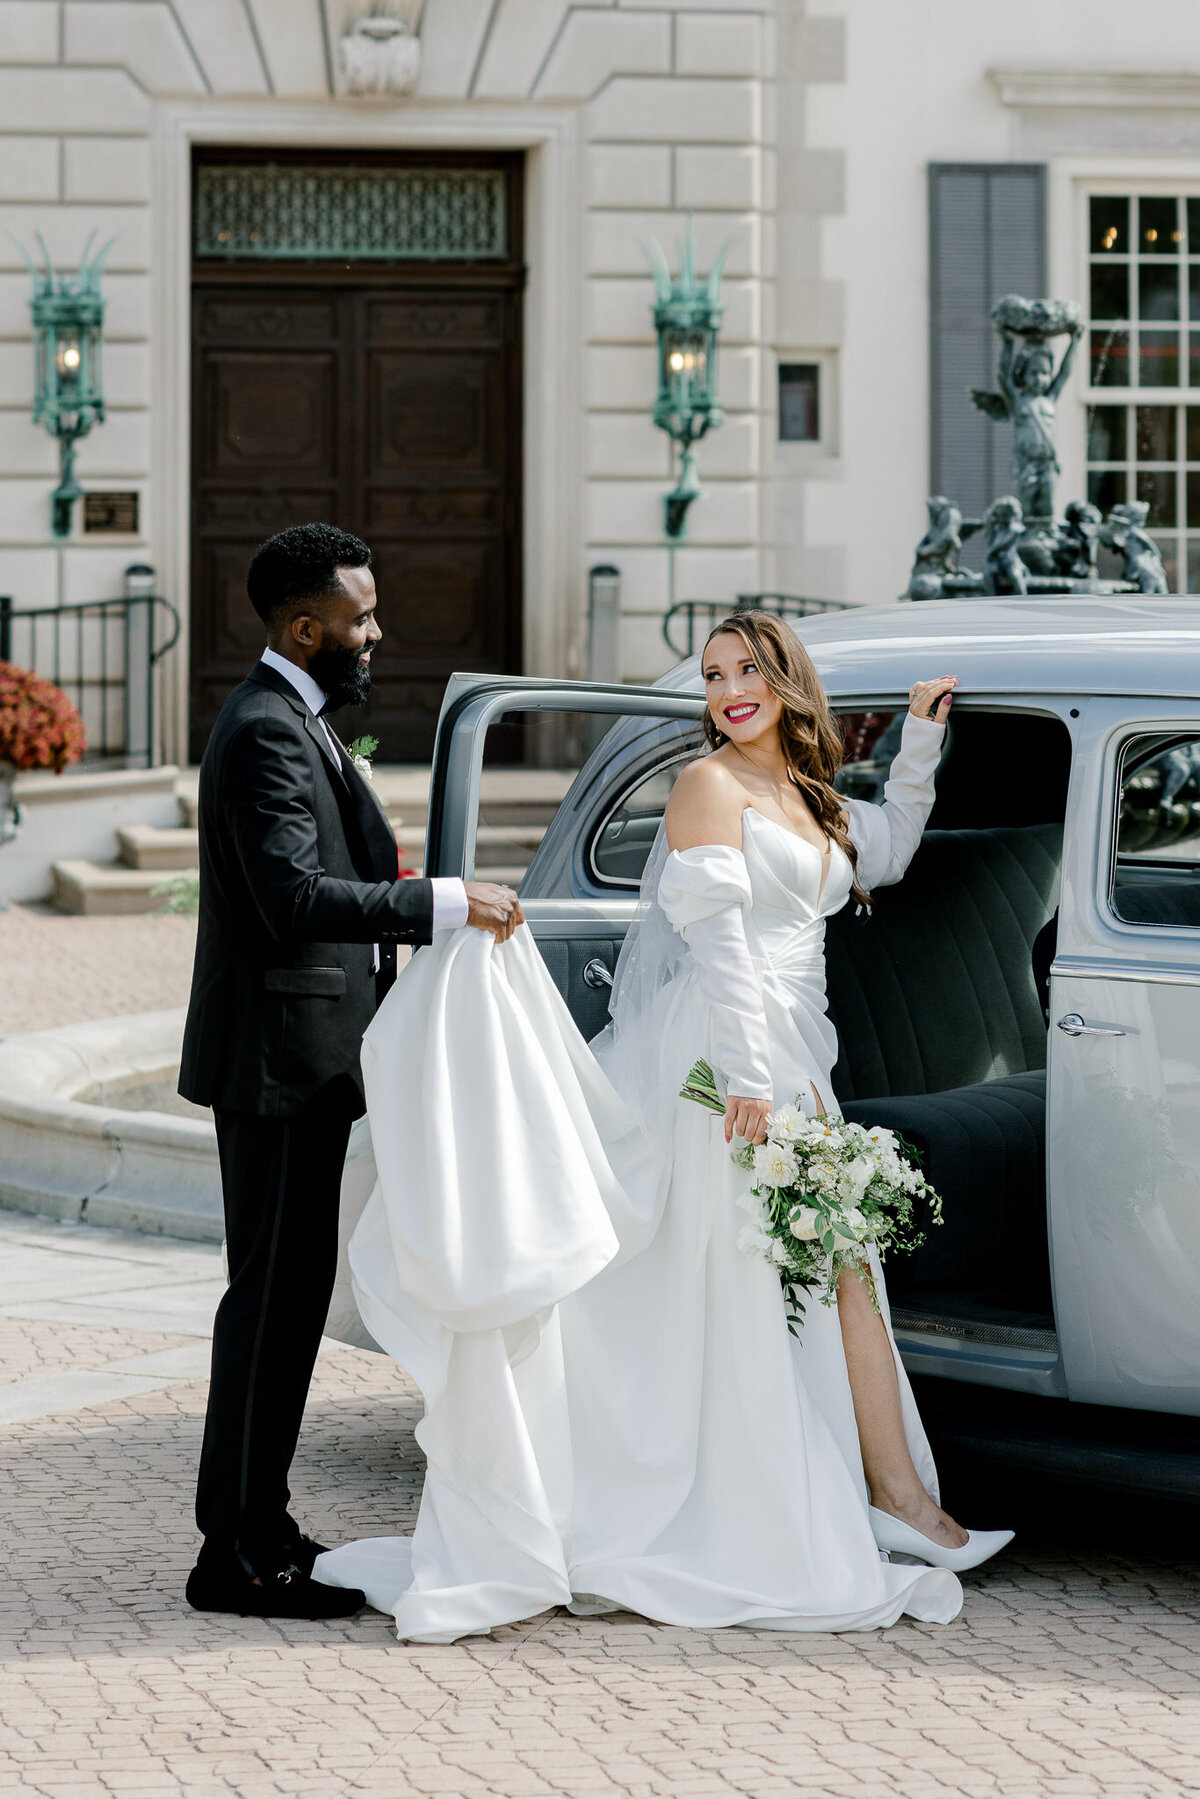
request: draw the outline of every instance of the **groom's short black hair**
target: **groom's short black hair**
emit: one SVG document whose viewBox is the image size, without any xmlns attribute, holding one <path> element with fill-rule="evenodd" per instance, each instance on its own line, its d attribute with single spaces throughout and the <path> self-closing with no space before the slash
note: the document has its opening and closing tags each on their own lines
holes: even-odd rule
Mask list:
<svg viewBox="0 0 1200 1799">
<path fill-rule="evenodd" d="M 317 522 L 290 527 L 265 541 L 254 554 L 247 575 L 247 591 L 254 609 L 268 626 L 292 607 L 337 596 L 343 592 L 337 571 L 341 567 L 363 568 L 371 563 L 371 551 L 363 541 L 333 525 Z"/>
</svg>

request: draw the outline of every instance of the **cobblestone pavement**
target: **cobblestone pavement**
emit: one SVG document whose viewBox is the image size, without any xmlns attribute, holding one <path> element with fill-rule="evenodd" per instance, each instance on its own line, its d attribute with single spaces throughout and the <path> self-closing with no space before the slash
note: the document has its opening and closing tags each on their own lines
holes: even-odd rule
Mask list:
<svg viewBox="0 0 1200 1799">
<path fill-rule="evenodd" d="M 556 1612 L 451 1648 L 403 1648 L 377 1613 L 329 1625 L 200 1617 L 179 1597 L 194 1546 L 189 1498 L 203 1415 L 205 1338 L 221 1279 L 214 1249 L 0 1215 L 0 1530 L 7 1568 L 0 1591 L 0 1789 L 58 1799 L 313 1795 L 328 1799 L 448 1795 L 494 1799 L 806 1794 L 892 1799 L 939 1794 L 1027 1799 L 1100 1794 L 1142 1799 L 1200 1791 L 1200 1622 L 1196 1565 L 1027 1543 L 968 1579 L 965 1612 L 948 1628 L 904 1622 L 886 1633 L 790 1638 L 755 1631 L 691 1632 L 655 1626 L 630 1615 L 581 1622 Z M 327 1343 L 322 1354 L 293 1481 L 303 1522 L 324 1541 L 410 1526 L 420 1483 L 414 1390 L 383 1358 Z"/>
<path fill-rule="evenodd" d="M 190 917 L 152 915 L 81 917 L 60 914 L 47 906 L 15 905 L 0 914 L 0 1036 L 137 1012 L 183 1006 L 188 1000 L 197 923 Z"/>
</svg>

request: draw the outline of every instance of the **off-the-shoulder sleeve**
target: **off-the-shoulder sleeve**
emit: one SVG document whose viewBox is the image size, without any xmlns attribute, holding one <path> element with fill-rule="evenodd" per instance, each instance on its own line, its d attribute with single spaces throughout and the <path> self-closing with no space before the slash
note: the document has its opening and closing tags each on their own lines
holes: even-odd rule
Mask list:
<svg viewBox="0 0 1200 1799">
<path fill-rule="evenodd" d="M 751 955 L 744 916 L 753 899 L 743 853 L 725 845 L 710 845 L 669 854 L 657 891 L 660 905 L 691 951 L 703 995 L 711 1008 L 713 1052 L 729 1092 L 739 1097 L 772 1099 L 772 1087 L 761 973 Z"/>
<path fill-rule="evenodd" d="M 905 718 L 900 749 L 892 764 L 881 806 L 858 800 L 845 800 L 850 835 L 858 851 L 858 881 L 865 890 L 899 882 L 918 846 L 935 799 L 934 782 L 945 734 L 945 726 L 909 713 Z"/>
</svg>

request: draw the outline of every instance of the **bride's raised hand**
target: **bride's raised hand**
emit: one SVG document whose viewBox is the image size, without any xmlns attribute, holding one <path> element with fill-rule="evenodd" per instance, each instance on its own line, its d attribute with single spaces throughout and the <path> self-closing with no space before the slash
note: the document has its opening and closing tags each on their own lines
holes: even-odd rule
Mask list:
<svg viewBox="0 0 1200 1799">
<path fill-rule="evenodd" d="M 915 716 L 944 725 L 950 709 L 953 690 L 958 684 L 958 677 L 943 677 L 936 680 L 916 683 L 910 691 L 910 710 Z"/>
<path fill-rule="evenodd" d="M 769 1100 L 739 1097 L 728 1094 L 724 1123 L 725 1139 L 728 1144 L 735 1135 L 752 1144 L 758 1144 L 765 1140 L 767 1132 L 767 1122 L 772 1106 Z"/>
</svg>

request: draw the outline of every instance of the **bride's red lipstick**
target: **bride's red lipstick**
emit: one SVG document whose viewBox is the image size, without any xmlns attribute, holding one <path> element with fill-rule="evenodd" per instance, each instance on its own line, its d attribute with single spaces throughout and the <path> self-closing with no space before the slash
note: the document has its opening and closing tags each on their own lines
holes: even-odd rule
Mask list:
<svg viewBox="0 0 1200 1799">
<path fill-rule="evenodd" d="M 725 718 L 731 723 L 744 722 L 755 714 L 759 708 L 759 702 L 741 702 L 723 709 Z"/>
</svg>

